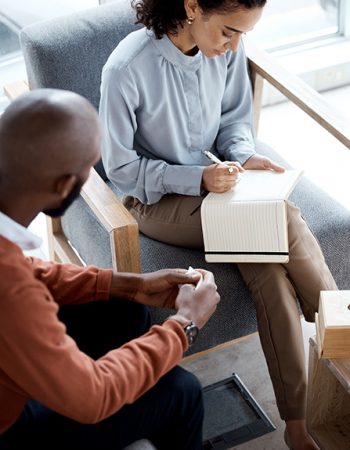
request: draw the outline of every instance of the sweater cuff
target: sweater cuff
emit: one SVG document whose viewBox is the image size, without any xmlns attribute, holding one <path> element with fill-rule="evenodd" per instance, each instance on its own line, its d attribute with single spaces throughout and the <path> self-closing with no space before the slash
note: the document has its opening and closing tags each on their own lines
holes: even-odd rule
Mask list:
<svg viewBox="0 0 350 450">
<path fill-rule="evenodd" d="M 164 327 L 176 333 L 180 339 L 182 344 L 183 349 L 183 353 L 187 350 L 189 346 L 187 338 L 184 330 L 180 323 L 175 320 L 169 319 L 168 319 L 161 325 Z"/>
<path fill-rule="evenodd" d="M 110 298 L 110 293 L 112 278 L 113 270 L 109 269 L 99 269 L 97 277 L 96 290 L 96 299 L 101 300 L 109 300 Z"/>
</svg>

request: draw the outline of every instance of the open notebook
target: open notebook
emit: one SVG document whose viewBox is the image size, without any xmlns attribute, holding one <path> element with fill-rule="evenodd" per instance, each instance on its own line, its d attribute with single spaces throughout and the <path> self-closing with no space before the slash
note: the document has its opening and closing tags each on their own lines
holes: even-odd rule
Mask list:
<svg viewBox="0 0 350 450">
<path fill-rule="evenodd" d="M 260 170 L 248 170 L 241 174 L 241 180 L 231 191 L 221 194 L 209 193 L 202 203 L 201 214 L 205 251 L 205 257 L 207 262 L 288 262 L 289 254 L 286 209 L 286 200 L 295 186 L 302 173 L 300 169 L 291 169 L 282 173 Z"/>
</svg>

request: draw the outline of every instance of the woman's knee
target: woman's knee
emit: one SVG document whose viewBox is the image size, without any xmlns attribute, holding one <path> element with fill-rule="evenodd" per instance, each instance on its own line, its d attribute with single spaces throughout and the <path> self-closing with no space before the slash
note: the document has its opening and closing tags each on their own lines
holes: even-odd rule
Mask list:
<svg viewBox="0 0 350 450">
<path fill-rule="evenodd" d="M 244 280 L 251 292 L 267 289 L 274 291 L 282 285 L 283 287 L 287 284 L 290 284 L 285 267 L 281 264 L 271 263 L 239 263 L 238 267 Z"/>
<path fill-rule="evenodd" d="M 289 246 L 291 250 L 297 243 L 306 238 L 307 240 L 310 238 L 315 239 L 308 225 L 304 219 L 299 208 L 293 203 L 287 200 L 287 210 L 288 230 Z"/>
</svg>

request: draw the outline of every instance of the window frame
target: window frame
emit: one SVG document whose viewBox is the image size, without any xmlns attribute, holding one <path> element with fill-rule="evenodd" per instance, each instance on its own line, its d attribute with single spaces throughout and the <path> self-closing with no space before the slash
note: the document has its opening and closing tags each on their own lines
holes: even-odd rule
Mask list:
<svg viewBox="0 0 350 450">
<path fill-rule="evenodd" d="M 350 2 L 345 0 L 338 0 L 340 1 L 339 8 L 339 35 L 342 37 L 349 39 L 350 37 Z"/>
<path fill-rule="evenodd" d="M 307 37 L 303 39 L 293 39 L 294 36 L 275 46 L 264 46 L 265 50 L 271 53 L 285 53 L 301 51 L 305 49 L 310 48 L 333 44 L 338 43 L 336 42 L 350 39 L 350 0 L 339 0 L 338 9 L 338 20 L 336 25 L 338 29 L 333 33 L 328 33 L 320 31 L 315 31 L 313 37 L 311 34 Z"/>
</svg>

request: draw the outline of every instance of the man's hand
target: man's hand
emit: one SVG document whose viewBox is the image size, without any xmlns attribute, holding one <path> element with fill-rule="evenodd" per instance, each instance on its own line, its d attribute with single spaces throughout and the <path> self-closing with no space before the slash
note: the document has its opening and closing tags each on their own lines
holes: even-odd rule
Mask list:
<svg viewBox="0 0 350 450">
<path fill-rule="evenodd" d="M 174 308 L 176 298 L 179 292 L 179 285 L 188 284 L 196 285 L 201 277 L 200 273 L 193 272 L 188 274 L 186 269 L 165 269 L 154 272 L 142 274 L 121 273 L 115 272 L 113 275 L 111 289 L 111 296 L 134 300 L 139 303 L 151 306 L 170 308 Z"/>
<path fill-rule="evenodd" d="M 222 193 L 228 191 L 236 185 L 239 180 L 239 173 L 244 171 L 241 165 L 237 162 L 231 162 L 227 161 L 221 164 L 213 164 L 206 167 L 203 172 L 202 179 L 202 186 L 205 190 L 209 192 Z"/>
<path fill-rule="evenodd" d="M 251 170 L 271 170 L 277 172 L 284 172 L 285 170 L 284 168 L 271 160 L 269 158 L 259 154 L 255 154 L 247 160 L 245 164 L 243 164 L 244 169 Z"/>
<path fill-rule="evenodd" d="M 217 287 L 214 281 L 214 277 L 211 272 L 200 269 L 195 269 L 202 274 L 202 281 L 197 287 L 192 284 L 186 284 L 180 287 L 178 295 L 176 299 L 175 306 L 178 312 L 173 316 L 175 321 L 177 315 L 189 321 L 194 321 L 200 330 L 204 326 L 216 309 L 217 305 L 220 300 L 220 297 L 217 291 Z M 168 318 L 171 319 L 172 315 Z"/>
</svg>

